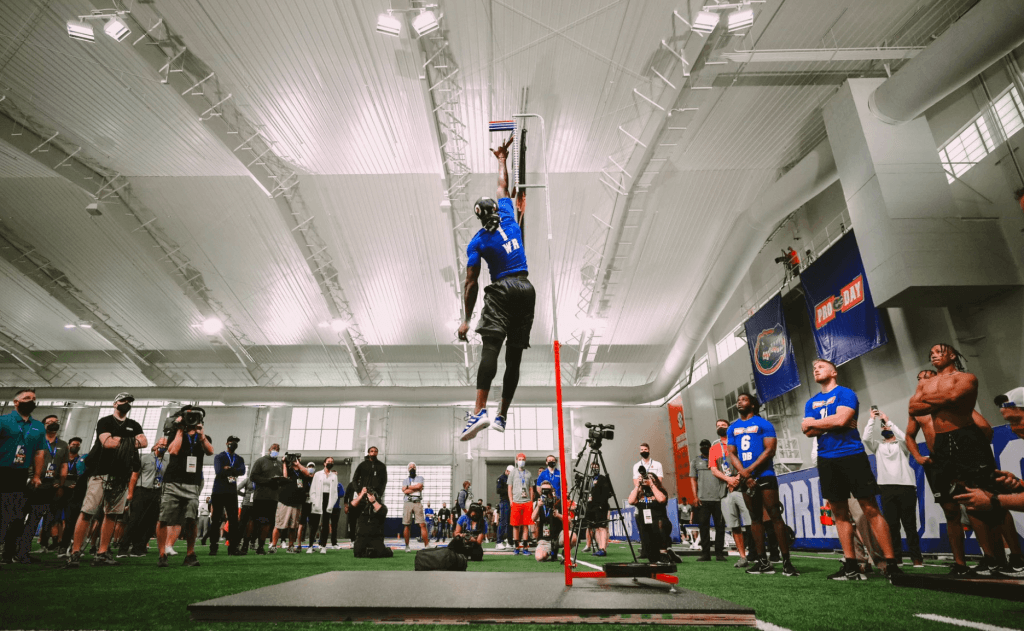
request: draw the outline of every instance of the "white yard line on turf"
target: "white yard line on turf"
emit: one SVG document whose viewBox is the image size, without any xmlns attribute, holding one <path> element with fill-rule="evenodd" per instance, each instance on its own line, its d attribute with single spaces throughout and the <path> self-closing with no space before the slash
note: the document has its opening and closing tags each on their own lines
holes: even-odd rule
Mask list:
<svg viewBox="0 0 1024 631">
<path fill-rule="evenodd" d="M 602 567 L 577 559 L 576 562 L 577 564 L 586 566 L 593 569 L 598 570 L 602 570 Z"/>
<path fill-rule="evenodd" d="M 756 627 L 762 631 L 790 631 L 790 630 L 780 626 L 760 620 L 756 620 Z"/>
<path fill-rule="evenodd" d="M 962 627 L 977 629 L 981 631 L 1013 631 L 1012 629 L 1004 627 L 958 619 L 932 614 L 923 614 L 919 613 L 914 616 L 927 620 L 945 623 Z"/>
</svg>

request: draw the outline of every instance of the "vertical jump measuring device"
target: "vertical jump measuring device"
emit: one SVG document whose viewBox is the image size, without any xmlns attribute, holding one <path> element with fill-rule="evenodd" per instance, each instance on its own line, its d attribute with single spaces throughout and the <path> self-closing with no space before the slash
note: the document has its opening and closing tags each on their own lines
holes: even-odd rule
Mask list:
<svg viewBox="0 0 1024 631">
<path fill-rule="evenodd" d="M 552 317 L 552 327 L 559 451 L 558 457 L 562 465 L 562 487 L 561 508 L 565 543 L 563 547 L 565 576 L 565 586 L 572 586 L 574 578 L 603 578 L 608 576 L 607 571 L 584 572 L 574 572 L 575 560 L 569 557 L 572 531 L 570 524 L 569 482 L 574 470 L 566 456 L 564 432 L 563 397 L 560 364 L 560 345 L 558 333 L 557 301 L 553 251 L 553 234 L 549 185 L 549 155 L 546 143 L 547 138 L 544 119 L 540 114 L 525 113 L 514 115 L 512 120 L 490 121 L 489 132 L 513 133 L 512 155 L 513 159 L 511 179 L 515 184 L 514 198 L 516 209 L 516 218 L 525 235 L 525 206 L 526 190 L 533 188 L 543 189 L 546 215 L 547 241 Z M 544 181 L 540 184 L 526 183 L 525 145 L 526 134 L 525 123 L 528 118 L 536 118 L 540 124 L 543 159 L 543 169 L 539 172 Z M 650 578 L 671 584 L 678 584 L 678 577 L 667 574 L 641 570 L 632 576 Z"/>
</svg>

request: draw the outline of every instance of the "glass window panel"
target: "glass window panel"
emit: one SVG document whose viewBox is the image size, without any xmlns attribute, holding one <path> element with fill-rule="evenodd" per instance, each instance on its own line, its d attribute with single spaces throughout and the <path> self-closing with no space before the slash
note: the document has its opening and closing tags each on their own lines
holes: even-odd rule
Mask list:
<svg viewBox="0 0 1024 631">
<path fill-rule="evenodd" d="M 339 408 L 325 408 L 323 414 L 323 429 L 327 430 L 332 429 L 338 429 L 338 420 Z"/>
<path fill-rule="evenodd" d="M 505 434 L 493 430 L 487 432 L 488 440 L 488 449 L 497 451 L 504 450 L 504 438 Z M 507 433 L 510 430 L 506 430 Z"/>
<path fill-rule="evenodd" d="M 537 431 L 524 431 L 521 436 L 522 440 L 522 449 L 527 450 L 538 450 Z"/>
<path fill-rule="evenodd" d="M 291 429 L 305 429 L 306 425 L 306 420 L 308 408 L 293 408 L 292 413 L 292 420 Z"/>
<path fill-rule="evenodd" d="M 339 408 L 339 429 L 354 429 L 355 423 L 355 415 L 356 411 L 355 408 Z"/>
<path fill-rule="evenodd" d="M 542 430 L 547 429 L 551 429 L 553 426 L 554 411 L 550 408 L 537 408 L 536 412 L 537 416 L 537 427 Z"/>
<path fill-rule="evenodd" d="M 338 430 L 329 430 L 325 429 L 322 433 L 319 448 L 321 450 L 334 450 L 337 442 Z"/>
<path fill-rule="evenodd" d="M 309 408 L 306 424 L 306 429 L 321 429 L 322 426 L 324 409 L 322 408 Z"/>
<path fill-rule="evenodd" d="M 994 144 L 986 122 L 983 117 L 979 117 L 976 122 L 977 127 L 984 142 L 983 151 L 976 159 L 979 160 L 990 152 L 994 148 Z"/>
<path fill-rule="evenodd" d="M 531 408 L 519 408 L 519 416 L 518 429 L 536 429 L 537 425 L 536 412 Z"/>
<path fill-rule="evenodd" d="M 352 448 L 354 437 L 354 432 L 350 430 L 340 430 L 337 435 L 337 439 L 335 445 L 335 449 L 343 451 L 351 450 Z"/>
<path fill-rule="evenodd" d="M 302 450 L 304 441 L 304 430 L 296 430 L 292 429 L 289 433 L 288 441 L 286 451 Z"/>
</svg>

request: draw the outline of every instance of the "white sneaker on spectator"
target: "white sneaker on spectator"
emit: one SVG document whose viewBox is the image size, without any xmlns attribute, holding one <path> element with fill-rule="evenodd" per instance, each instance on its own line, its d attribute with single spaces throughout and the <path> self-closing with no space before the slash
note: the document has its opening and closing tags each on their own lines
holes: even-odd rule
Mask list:
<svg viewBox="0 0 1024 631">
<path fill-rule="evenodd" d="M 327 553 L 327 550 L 328 546 L 323 546 L 325 547 L 321 547 L 319 551 L 322 555 Z"/>
<path fill-rule="evenodd" d="M 495 550 L 499 550 L 500 551 L 505 550 L 505 546 L 503 543 L 499 542 L 495 547 Z"/>
<path fill-rule="evenodd" d="M 583 552 L 590 552 L 591 550 L 591 546 L 588 545 L 584 547 Z"/>
<path fill-rule="evenodd" d="M 167 546 L 165 551 L 165 555 L 170 556 L 174 556 L 178 554 L 173 548 L 172 546 Z"/>
<path fill-rule="evenodd" d="M 315 550 L 316 546 L 311 546 L 309 547 L 308 547 L 306 552 L 307 554 L 311 554 L 314 553 L 314 548 Z"/>
<path fill-rule="evenodd" d="M 407 553 L 411 551 L 411 548 L 409 544 L 405 544 L 405 552 L 407 552 Z"/>
</svg>

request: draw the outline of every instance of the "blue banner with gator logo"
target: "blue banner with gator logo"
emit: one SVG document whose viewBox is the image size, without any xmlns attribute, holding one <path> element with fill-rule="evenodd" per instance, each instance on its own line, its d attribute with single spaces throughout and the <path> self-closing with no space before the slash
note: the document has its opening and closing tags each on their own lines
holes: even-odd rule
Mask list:
<svg viewBox="0 0 1024 631">
<path fill-rule="evenodd" d="M 780 292 L 773 297 L 744 324 L 751 361 L 758 395 L 762 404 L 799 386 L 800 382 L 792 344 L 787 331 L 782 309 Z"/>
<path fill-rule="evenodd" d="M 856 239 L 850 231 L 800 274 L 812 326 L 818 356 L 839 366 L 888 342 L 879 312 L 874 306 Z"/>
</svg>

